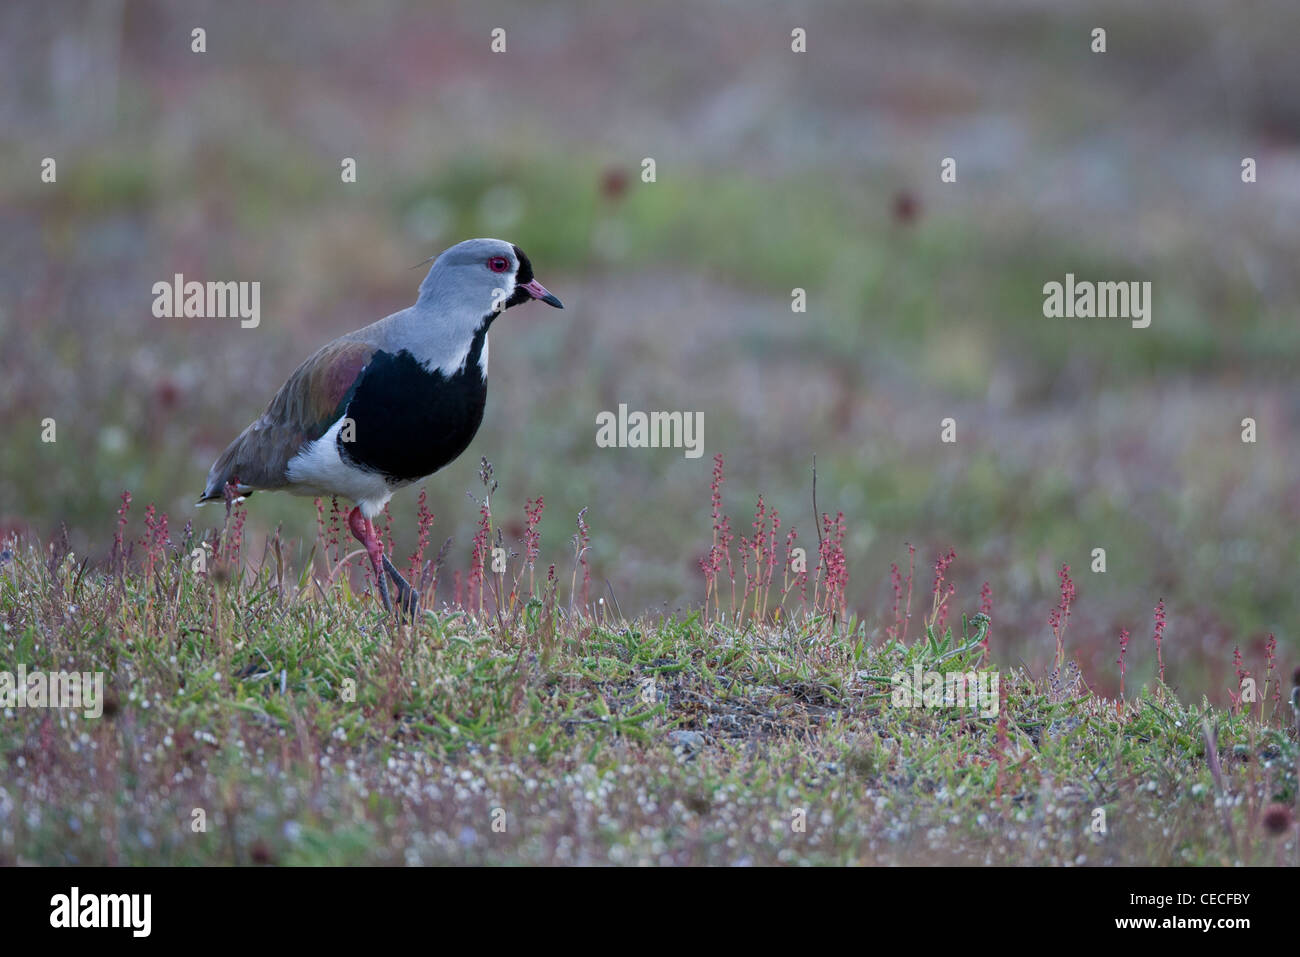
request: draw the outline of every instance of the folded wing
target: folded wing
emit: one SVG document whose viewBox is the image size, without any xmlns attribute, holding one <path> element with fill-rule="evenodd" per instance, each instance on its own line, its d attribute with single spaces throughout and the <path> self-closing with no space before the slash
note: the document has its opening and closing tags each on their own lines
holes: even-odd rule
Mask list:
<svg viewBox="0 0 1300 957">
<path fill-rule="evenodd" d="M 287 465 L 305 443 L 318 439 L 343 415 L 376 348 L 369 343 L 345 338 L 329 343 L 304 362 L 292 375 L 271 401 L 262 415 L 245 429 L 223 452 L 211 468 L 200 502 L 223 499 L 226 484 L 235 481 L 241 495 L 260 489 L 282 488 L 290 483 L 286 474 Z"/>
</svg>

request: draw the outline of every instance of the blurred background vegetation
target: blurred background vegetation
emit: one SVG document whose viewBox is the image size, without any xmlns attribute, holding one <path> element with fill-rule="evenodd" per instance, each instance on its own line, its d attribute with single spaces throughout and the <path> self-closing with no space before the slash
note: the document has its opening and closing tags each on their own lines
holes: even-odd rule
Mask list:
<svg viewBox="0 0 1300 957">
<path fill-rule="evenodd" d="M 993 589 L 995 660 L 1044 670 L 1054 648 L 1047 625 L 1061 563 L 1070 563 L 1080 593 L 1067 640 L 1095 688 L 1114 691 L 1118 628 L 1133 629 L 1129 688 L 1154 673 L 1150 609 L 1167 600 L 1169 682 L 1224 703 L 1236 644 L 1258 673 L 1267 631 L 1296 659 L 1300 399 L 1297 252 L 1300 248 L 1300 9 L 1292 2 L 1119 2 L 625 3 L 330 4 L 233 2 L 9 2 L 0 12 L 0 529 L 49 538 L 65 522 L 79 552 L 107 555 L 121 490 L 170 513 L 172 530 L 220 522 L 219 509 L 191 507 L 211 462 L 303 357 L 327 340 L 410 304 L 423 271 L 409 268 L 462 238 L 493 234 L 520 244 L 567 310 L 518 309 L 494 328 L 488 417 L 469 454 L 427 483 L 438 542 L 452 535 L 451 567 L 467 566 L 480 455 L 495 463 L 497 519 L 517 538 L 525 499 L 544 495 L 543 558 L 569 569 L 574 513 L 588 507 L 594 581 L 608 580 L 625 612 L 689 606 L 704 594 L 697 563 L 708 547 L 711 455 L 727 456 L 726 509 L 744 531 L 759 492 L 811 542 L 810 461 L 817 455 L 819 506 L 847 515 L 851 605 L 875 629 L 890 622 L 889 565 L 918 545 L 917 606 L 928 604 L 934 557 L 955 547 L 956 609 L 975 612 L 983 581 Z M 619 405 L 703 412 L 706 456 L 595 447 L 595 414 Z M 1154 323 L 1044 319 L 1041 287 L 1064 276 L 1153 282 Z M 262 282 L 262 322 L 153 318 L 151 285 L 178 272 L 189 278 Z M 265 494 L 249 500 L 253 539 L 281 524 L 305 558 L 316 530 L 311 501 Z M 417 491 L 393 499 L 395 554 L 411 552 Z M 958 444 L 939 444 L 939 421 L 957 419 Z M 1108 29 L 1108 53 L 1089 52 L 1092 27 Z M 938 182 L 944 156 L 958 159 L 958 183 Z M 1258 160 L 1259 183 L 1241 183 L 1241 157 Z M 1240 442 L 1244 416 L 1259 421 L 1258 444 Z M 1107 549 L 1107 574 L 1087 571 L 1094 547 Z M 807 29 L 808 53 L 790 52 L 791 28 Z M 808 313 L 791 313 L 791 288 L 807 289 Z M 507 53 L 489 52 L 492 28 L 507 30 Z M 357 183 L 340 182 L 342 158 L 357 159 Z M 39 180 L 45 156 L 57 159 L 57 184 Z M 657 183 L 640 182 L 642 158 L 657 160 Z M 193 27 L 207 30 L 207 53 L 190 52 Z M 57 442 L 41 442 L 43 418 L 57 419 Z"/>
</svg>

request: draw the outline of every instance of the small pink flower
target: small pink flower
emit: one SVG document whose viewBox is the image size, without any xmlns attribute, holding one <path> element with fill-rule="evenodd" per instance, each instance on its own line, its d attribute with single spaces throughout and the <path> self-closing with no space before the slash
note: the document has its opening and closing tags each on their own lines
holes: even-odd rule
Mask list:
<svg viewBox="0 0 1300 957">
<path fill-rule="evenodd" d="M 1166 624 L 1166 617 L 1164 601 L 1160 598 L 1154 612 L 1154 640 L 1157 650 L 1158 666 L 1160 682 L 1164 682 L 1165 674 L 1162 653 L 1162 645 Z"/>
</svg>

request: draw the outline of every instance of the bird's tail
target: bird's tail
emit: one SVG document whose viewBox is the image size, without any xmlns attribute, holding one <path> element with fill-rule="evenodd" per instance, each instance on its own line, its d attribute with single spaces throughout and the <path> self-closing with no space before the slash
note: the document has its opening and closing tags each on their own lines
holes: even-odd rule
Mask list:
<svg viewBox="0 0 1300 957">
<path fill-rule="evenodd" d="M 210 469 L 204 489 L 197 501 L 196 507 L 212 501 L 226 501 L 226 488 L 233 483 L 236 495 L 241 498 L 251 494 L 254 489 L 250 486 L 241 482 L 238 475 L 232 474 L 243 437 L 242 435 L 226 449 Z"/>
</svg>

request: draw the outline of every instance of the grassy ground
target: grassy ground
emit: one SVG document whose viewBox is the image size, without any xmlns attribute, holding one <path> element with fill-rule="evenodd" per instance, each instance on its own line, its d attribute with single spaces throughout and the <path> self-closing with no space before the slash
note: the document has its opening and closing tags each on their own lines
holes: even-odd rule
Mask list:
<svg viewBox="0 0 1300 957">
<path fill-rule="evenodd" d="M 239 513 L 198 542 L 189 530 L 122 546 L 109 565 L 93 566 L 56 542 L 0 555 L 0 652 L 31 670 L 104 671 L 107 685 L 101 718 L 66 710 L 6 709 L 0 728 L 0 863 L 233 863 L 1158 864 L 1294 863 L 1297 744 L 1289 706 L 1267 686 L 1259 703 L 1230 712 L 1184 701 L 1162 684 L 1129 692 L 1122 703 L 1095 695 L 1082 678 L 1063 634 L 1063 667 L 1044 677 L 1003 667 L 998 696 L 965 706 L 910 708 L 894 696 L 892 677 L 914 671 L 992 673 L 999 626 L 953 610 L 944 629 L 930 594 L 908 637 L 813 607 L 787 617 L 770 606 L 764 618 L 691 612 L 628 621 L 592 593 L 584 610 L 581 554 L 552 576 L 537 567 L 533 592 L 521 554 L 484 583 L 481 615 L 475 588 L 464 588 L 465 608 L 424 612 L 414 625 L 387 621 L 327 523 L 308 563 L 294 564 L 289 543 L 274 539 L 241 555 Z"/>
</svg>

